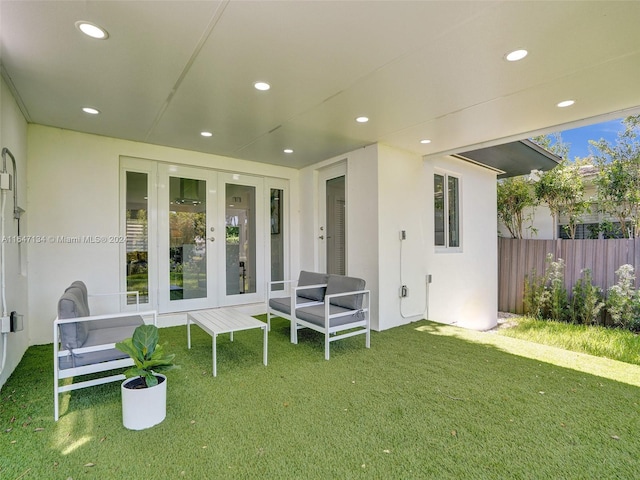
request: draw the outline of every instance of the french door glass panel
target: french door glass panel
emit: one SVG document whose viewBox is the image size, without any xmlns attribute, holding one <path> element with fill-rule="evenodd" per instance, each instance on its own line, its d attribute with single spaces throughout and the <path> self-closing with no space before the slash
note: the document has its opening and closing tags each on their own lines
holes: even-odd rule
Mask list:
<svg viewBox="0 0 640 480">
<path fill-rule="evenodd" d="M 327 267 L 326 272 L 332 274 L 345 275 L 346 269 L 345 233 L 346 215 L 345 175 L 327 180 L 326 185 L 326 249 Z"/>
<path fill-rule="evenodd" d="M 217 306 L 216 297 L 216 251 L 214 247 L 217 216 L 216 211 L 216 190 L 217 184 L 216 173 L 207 170 L 169 165 L 161 165 L 160 170 L 159 190 L 160 288 L 160 311 L 183 311 Z"/>
<path fill-rule="evenodd" d="M 225 218 L 226 240 L 225 244 L 226 256 L 226 295 L 232 295 L 243 294 L 256 292 L 256 217 L 255 213 L 256 187 L 233 184 L 226 184 L 226 207 Z"/>
<path fill-rule="evenodd" d="M 148 259 L 149 247 L 148 222 L 148 173 L 144 172 L 127 171 L 125 176 L 126 188 L 126 204 L 125 219 L 126 241 L 126 291 L 138 291 L 140 303 L 149 303 L 149 276 Z M 136 300 L 135 296 L 129 294 L 126 298 L 127 304 L 134 304 Z"/>
<path fill-rule="evenodd" d="M 225 304 L 236 304 L 263 300 L 263 296 L 265 246 L 264 221 L 262 217 L 264 210 L 262 199 L 263 179 L 237 174 L 220 174 L 219 190 L 224 196 L 224 205 L 220 207 L 220 217 L 224 219 L 224 235 L 220 236 L 223 243 L 223 251 L 219 254 L 225 259 L 224 276 L 224 288 L 221 293 Z"/>
<path fill-rule="evenodd" d="M 207 219 L 206 208 L 207 200 L 205 180 L 169 176 L 169 279 L 171 301 L 198 298 L 203 298 L 207 296 L 207 271 L 206 264 L 207 252 L 206 231 Z"/>
<path fill-rule="evenodd" d="M 270 257 L 271 281 L 280 281 L 284 280 L 285 266 L 285 256 L 284 227 L 283 223 L 284 215 L 284 190 L 275 188 L 270 188 Z M 273 285 L 273 290 L 284 290 L 284 285 L 282 284 Z"/>
</svg>

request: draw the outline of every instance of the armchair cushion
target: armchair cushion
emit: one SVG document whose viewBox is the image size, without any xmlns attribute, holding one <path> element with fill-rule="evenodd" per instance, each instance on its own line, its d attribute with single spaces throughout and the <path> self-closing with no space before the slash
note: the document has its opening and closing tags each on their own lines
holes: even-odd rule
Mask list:
<svg viewBox="0 0 640 480">
<path fill-rule="evenodd" d="M 359 291 L 364 290 L 366 284 L 364 280 L 359 278 L 337 275 L 329 275 L 326 291 L 326 295 L 355 291 Z M 349 295 L 333 298 L 330 301 L 331 304 L 351 310 L 362 309 L 363 294 L 358 295 Z"/>
<path fill-rule="evenodd" d="M 269 299 L 269 306 L 274 309 L 280 312 L 287 314 L 291 314 L 291 297 L 281 297 L 279 298 L 273 298 Z M 310 303 L 314 302 L 312 299 L 298 297 L 297 300 L 298 305 L 306 303 Z"/>
<path fill-rule="evenodd" d="M 300 287 L 308 285 L 312 285 L 327 284 L 328 275 L 323 273 L 310 272 L 301 270 L 297 286 Z M 324 299 L 326 287 L 319 287 L 315 288 L 298 290 L 297 296 L 314 301 L 322 302 Z"/>
<path fill-rule="evenodd" d="M 337 317 L 330 319 L 330 324 L 326 325 L 327 321 L 325 318 L 325 305 L 315 305 L 317 306 L 302 307 L 296 310 L 296 316 L 298 319 L 306 321 L 323 328 L 333 328 L 364 321 L 365 317 L 362 313 L 357 311 L 350 314 Z M 332 315 L 343 313 L 352 312 L 352 310 L 331 304 L 329 307 L 329 314 Z"/>
</svg>

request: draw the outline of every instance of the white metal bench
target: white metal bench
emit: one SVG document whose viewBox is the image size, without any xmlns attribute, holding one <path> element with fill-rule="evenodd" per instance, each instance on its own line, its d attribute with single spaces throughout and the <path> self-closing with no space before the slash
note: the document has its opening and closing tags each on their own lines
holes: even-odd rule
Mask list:
<svg viewBox="0 0 640 480">
<path fill-rule="evenodd" d="M 126 354 L 115 348 L 116 343 L 132 336 L 137 325 L 152 322 L 157 325 L 157 312 L 152 310 L 99 315 L 91 315 L 89 311 L 88 297 L 114 295 L 136 295 L 136 310 L 139 310 L 139 292 L 121 292 L 112 294 L 88 295 L 85 283 L 76 280 L 65 291 L 58 303 L 58 317 L 54 320 L 53 331 L 54 375 L 54 417 L 57 422 L 59 415 L 59 395 L 65 392 L 116 381 L 124 380 L 124 374 L 112 374 L 96 378 L 61 385 L 59 381 L 79 376 L 105 372 L 133 365 L 133 360 Z"/>
</svg>

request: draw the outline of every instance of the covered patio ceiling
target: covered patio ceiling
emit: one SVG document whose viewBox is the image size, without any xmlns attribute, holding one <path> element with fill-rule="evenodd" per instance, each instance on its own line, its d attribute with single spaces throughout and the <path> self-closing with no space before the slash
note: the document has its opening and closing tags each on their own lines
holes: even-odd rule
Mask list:
<svg viewBox="0 0 640 480">
<path fill-rule="evenodd" d="M 640 28 L 640 2 L 592 1 L 515 2 L 511 1 L 266 1 L 208 0 L 124 1 L 0 0 L 0 70 L 28 122 L 113 137 L 298 168 L 378 142 L 425 156 L 477 152 L 506 142 L 528 158 L 517 164 L 527 170 L 535 153 L 527 151 L 520 139 L 630 114 L 640 107 Z M 98 40 L 83 35 L 75 24 L 83 19 L 106 29 L 109 38 Z M 508 157 L 500 148 L 492 158 L 475 154 L 476 160 L 515 175 L 499 158 Z M 517 49 L 528 49 L 529 55 L 517 62 L 506 61 L 505 54 Z M 257 81 L 270 83 L 269 91 L 255 90 Z M 576 101 L 571 107 L 557 108 L 562 100 Z M 95 116 L 81 111 L 90 106 L 101 112 Z M 360 116 L 368 117 L 366 124 L 355 121 Z"/>
</svg>

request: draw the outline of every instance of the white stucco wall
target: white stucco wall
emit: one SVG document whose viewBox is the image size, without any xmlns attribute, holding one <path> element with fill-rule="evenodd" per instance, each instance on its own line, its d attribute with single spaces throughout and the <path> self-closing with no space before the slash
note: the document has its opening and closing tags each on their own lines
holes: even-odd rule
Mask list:
<svg viewBox="0 0 640 480">
<path fill-rule="evenodd" d="M 51 236 L 120 235 L 119 166 L 121 156 L 149 159 L 248 174 L 284 178 L 290 181 L 290 206 L 298 205 L 298 170 L 225 157 L 86 134 L 38 125 L 30 125 L 28 129 L 29 165 L 28 184 L 28 231 L 30 235 Z M 31 343 L 38 344 L 52 342 L 52 321 L 55 317 L 57 301 L 66 286 L 75 279 L 83 279 L 92 292 L 119 292 L 121 269 L 118 244 L 82 244 L 42 243 L 29 245 L 29 279 Z M 291 242 L 290 267 L 292 271 L 299 271 L 297 242 Z M 298 218 L 295 206 L 291 212 L 291 224 L 292 236 L 298 232 Z"/>
<path fill-rule="evenodd" d="M 426 275 L 428 271 L 426 251 L 430 248 L 427 218 L 433 211 L 433 200 L 428 195 L 429 179 L 424 172 L 422 157 L 418 155 L 384 145 L 379 146 L 379 173 L 378 190 L 380 261 L 379 265 L 380 285 L 380 328 L 385 329 L 425 318 L 426 308 Z M 409 295 L 400 299 L 400 287 L 406 284 Z M 401 240 L 401 230 L 405 231 L 405 240 Z"/>
<path fill-rule="evenodd" d="M 30 334 L 27 295 L 26 257 L 29 246 L 5 241 L 5 272 L 7 313 L 14 311 L 24 315 L 23 320 L 24 330 L 20 332 L 10 333 L 6 336 L 6 361 L 0 376 L 0 387 L 4 384 L 21 359 L 29 344 L 29 338 Z M 0 148 L 8 148 L 15 158 L 18 176 L 18 205 L 26 209 L 27 187 L 27 124 L 4 80 L 0 80 Z M 9 191 L 7 195 L 7 201 L 5 209 L 5 236 L 17 236 L 17 222 L 13 220 L 13 191 Z M 21 223 L 21 235 L 24 231 L 29 212 L 27 207 L 27 211 L 23 216 Z M 10 157 L 6 154 L 7 166 L 7 171 L 12 174 L 12 163 Z M 4 338 L 0 335 L 0 349 L 5 348 Z"/>
<path fill-rule="evenodd" d="M 424 160 L 418 155 L 381 144 L 354 151 L 304 169 L 300 173 L 301 200 L 300 209 L 302 234 L 300 238 L 301 264 L 306 269 L 322 270 L 317 263 L 318 243 L 318 193 L 317 180 L 318 172 L 335 162 L 346 161 L 348 166 L 347 191 L 347 250 L 348 274 L 364 278 L 372 292 L 372 329 L 383 330 L 425 318 L 427 312 L 430 319 L 444 323 L 456 323 L 464 327 L 482 330 L 491 328 L 497 324 L 497 235 L 495 172 L 449 157 Z M 433 181 L 434 167 L 459 175 L 461 182 L 461 223 L 463 247 L 461 252 L 452 253 L 437 252 L 434 246 L 433 203 Z M 401 300 L 399 290 L 404 283 L 410 294 Z M 434 277 L 427 296 L 426 279 L 428 273 Z M 406 240 L 400 241 L 401 230 L 406 231 Z"/>
<path fill-rule="evenodd" d="M 371 145 L 325 161 L 300 170 L 300 214 L 301 224 L 299 242 L 301 269 L 317 271 L 324 271 L 326 267 L 318 265 L 318 251 L 322 244 L 318 241 L 319 229 L 319 205 L 318 182 L 319 172 L 338 163 L 346 163 L 347 171 L 346 198 L 347 218 L 347 274 L 365 279 L 368 288 L 372 293 L 371 318 L 372 328 L 378 330 L 378 224 L 378 153 L 378 145 Z"/>
<path fill-rule="evenodd" d="M 437 168 L 459 176 L 461 181 L 461 207 L 462 252 L 440 253 L 433 245 L 433 213 L 428 216 L 427 221 L 429 236 L 426 262 L 433 281 L 429 288 L 429 319 L 443 323 L 449 323 L 471 329 L 484 330 L 494 327 L 497 323 L 497 253 L 496 176 L 493 171 L 449 157 L 427 158 L 424 164 L 424 171 L 430 181 L 427 190 L 431 204 L 433 200 L 433 173 Z"/>
</svg>

